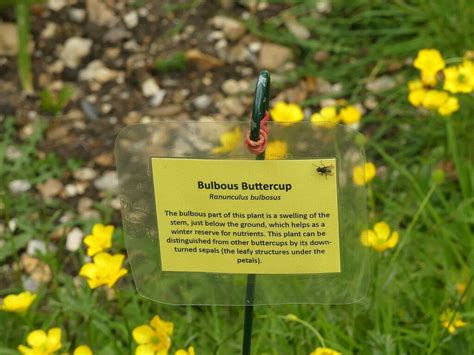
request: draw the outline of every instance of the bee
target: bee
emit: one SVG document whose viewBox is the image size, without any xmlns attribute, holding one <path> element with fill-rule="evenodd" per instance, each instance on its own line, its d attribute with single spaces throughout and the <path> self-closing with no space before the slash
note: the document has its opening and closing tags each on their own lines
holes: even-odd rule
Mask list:
<svg viewBox="0 0 474 355">
<path fill-rule="evenodd" d="M 327 180 L 327 176 L 333 176 L 333 172 L 332 170 L 334 167 L 334 165 L 325 166 L 321 160 L 321 166 L 318 166 L 314 164 L 312 164 L 316 166 L 316 172 L 322 176 L 325 176 Z"/>
</svg>

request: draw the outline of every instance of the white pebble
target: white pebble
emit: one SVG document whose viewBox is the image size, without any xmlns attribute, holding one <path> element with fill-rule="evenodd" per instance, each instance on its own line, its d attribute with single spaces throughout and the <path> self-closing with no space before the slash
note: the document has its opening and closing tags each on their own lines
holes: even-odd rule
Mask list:
<svg viewBox="0 0 474 355">
<path fill-rule="evenodd" d="M 28 191 L 31 187 L 31 184 L 26 180 L 20 179 L 16 179 L 18 180 L 14 180 L 9 183 L 9 188 L 12 193 L 19 193 Z"/>
<path fill-rule="evenodd" d="M 142 92 L 145 97 L 152 97 L 156 95 L 160 90 L 160 89 L 154 78 L 149 78 L 143 82 L 142 87 Z"/>
<path fill-rule="evenodd" d="M 67 249 L 65 250 L 71 251 L 73 252 L 78 250 L 81 246 L 83 237 L 84 237 L 84 233 L 77 227 L 74 227 L 69 233 L 67 236 L 65 248 Z"/>
<path fill-rule="evenodd" d="M 132 11 L 124 16 L 123 19 L 126 25 L 129 29 L 131 29 L 137 26 L 139 21 L 138 14 L 136 11 Z"/>
<path fill-rule="evenodd" d="M 41 240 L 33 239 L 28 242 L 27 247 L 27 254 L 33 256 L 37 255 L 38 254 L 46 254 L 46 244 Z"/>
</svg>

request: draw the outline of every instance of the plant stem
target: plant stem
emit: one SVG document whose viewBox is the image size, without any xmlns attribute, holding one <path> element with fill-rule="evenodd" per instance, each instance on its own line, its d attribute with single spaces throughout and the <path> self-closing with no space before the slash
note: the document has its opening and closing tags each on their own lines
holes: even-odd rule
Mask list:
<svg viewBox="0 0 474 355">
<path fill-rule="evenodd" d="M 401 251 L 404 246 L 405 246 L 409 239 L 408 238 L 414 226 L 418 220 L 421 214 L 427 205 L 432 195 L 436 188 L 437 184 L 432 184 L 429 190 L 426 194 L 419 207 L 408 227 L 404 236 L 393 256 L 390 262 L 389 270 L 392 270 L 393 266 Z"/>
<path fill-rule="evenodd" d="M 17 61 L 20 80 L 23 90 L 27 93 L 32 93 L 33 89 L 31 65 L 31 60 L 28 48 L 30 31 L 30 17 L 29 0 L 17 0 L 15 6 L 16 18 L 18 30 L 18 35 L 19 45 Z"/>
</svg>

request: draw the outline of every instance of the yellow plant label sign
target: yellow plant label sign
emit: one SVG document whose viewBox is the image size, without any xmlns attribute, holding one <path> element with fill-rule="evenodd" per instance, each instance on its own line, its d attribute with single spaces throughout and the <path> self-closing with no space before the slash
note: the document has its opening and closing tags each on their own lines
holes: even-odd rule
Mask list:
<svg viewBox="0 0 474 355">
<path fill-rule="evenodd" d="M 312 160 L 211 160 L 172 158 L 151 158 L 152 166 L 162 270 L 167 271 L 245 274 L 295 274 L 336 273 L 340 271 L 336 159 Z"/>
</svg>

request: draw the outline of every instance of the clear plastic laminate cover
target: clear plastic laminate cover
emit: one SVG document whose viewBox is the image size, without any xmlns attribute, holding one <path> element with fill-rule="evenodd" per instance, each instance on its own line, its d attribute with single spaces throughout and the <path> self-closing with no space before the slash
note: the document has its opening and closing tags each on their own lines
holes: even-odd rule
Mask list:
<svg viewBox="0 0 474 355">
<path fill-rule="evenodd" d="M 169 203 L 172 198 L 163 187 L 158 195 L 155 189 L 162 179 L 159 168 L 168 165 L 152 164 L 153 160 L 167 161 L 176 158 L 187 160 L 223 160 L 235 168 L 239 161 L 250 160 L 260 163 L 244 146 L 244 135 L 248 128 L 248 122 L 191 122 L 163 122 L 134 125 L 123 128 L 116 140 L 115 150 L 119 180 L 124 232 L 129 261 L 138 292 L 144 297 L 161 303 L 181 305 L 245 305 L 247 274 L 236 272 L 237 267 L 225 273 L 215 265 L 209 265 L 211 272 L 193 271 L 164 271 L 162 265 L 167 265 L 166 270 L 180 270 L 180 264 L 167 249 L 167 264 L 161 264 L 166 250 L 159 248 L 171 237 L 158 216 L 163 203 Z M 318 179 L 322 184 L 333 179 L 337 204 L 335 204 L 338 239 L 337 268 L 319 265 L 315 273 L 308 272 L 314 265 L 289 265 L 288 270 L 305 270 L 305 272 L 278 273 L 265 271 L 256 274 L 254 305 L 311 303 L 320 304 L 345 304 L 359 301 L 366 295 L 369 278 L 369 250 L 360 243 L 360 232 L 367 228 L 367 206 L 365 186 L 354 184 L 352 177 L 353 167 L 364 165 L 365 159 L 362 135 L 349 127 L 337 124 L 330 126 L 316 126 L 309 121 L 285 125 L 269 122 L 269 143 L 277 141 L 286 142 L 286 155 L 269 157 L 266 159 L 289 160 L 297 166 L 299 161 L 305 161 L 312 173 L 308 179 L 308 186 Z M 200 209 L 195 200 L 187 201 L 184 191 L 177 193 L 170 189 L 169 194 L 176 193 L 184 210 L 189 202 L 190 210 Z M 328 170 L 324 168 L 327 161 L 334 162 L 334 167 Z M 200 270 L 206 269 L 206 261 L 200 258 Z M 207 173 L 215 180 L 215 170 L 209 169 Z M 252 241 L 259 238 L 251 236 L 239 239 Z M 287 270 L 284 262 L 278 266 L 278 270 Z M 309 194 L 304 198 L 310 201 L 317 198 Z M 206 171 L 198 171 L 197 176 L 206 176 Z M 278 168 L 267 173 L 278 175 Z M 318 199 L 319 208 L 325 202 Z M 209 255 L 210 264 L 215 256 Z M 187 253 L 179 257 L 185 260 Z M 166 196 L 162 200 L 155 196 Z M 286 238 L 295 241 L 299 238 Z"/>
</svg>

